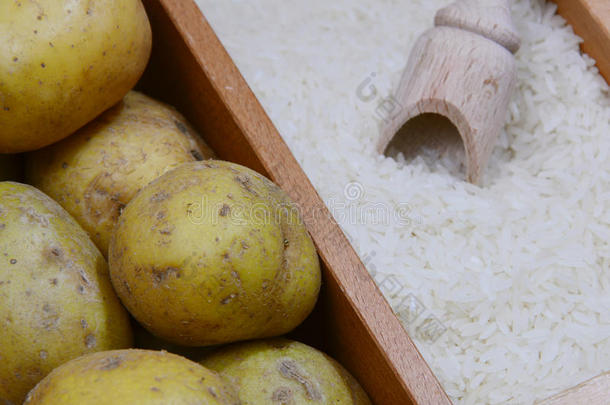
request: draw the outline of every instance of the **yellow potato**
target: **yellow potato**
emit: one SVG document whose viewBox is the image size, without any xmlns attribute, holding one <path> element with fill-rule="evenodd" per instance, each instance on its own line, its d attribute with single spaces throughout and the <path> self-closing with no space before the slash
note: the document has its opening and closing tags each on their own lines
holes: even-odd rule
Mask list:
<svg viewBox="0 0 610 405">
<path fill-rule="evenodd" d="M 41 192 L 30 186 L 9 182 L 0 182 L 0 319 L 2 323 L 0 330 L 0 403 L 21 403 L 29 390 L 51 370 L 64 362 L 88 352 L 130 347 L 132 339 L 128 316 L 112 289 L 105 260 L 80 226 L 55 202 Z"/>
<path fill-rule="evenodd" d="M 29 393 L 24 405 L 216 405 L 239 405 L 234 388 L 215 372 L 209 370 L 194 362 L 170 353 L 132 349 L 104 352 L 86 355 L 71 361 L 54 370 Z"/>
<path fill-rule="evenodd" d="M 86 230 L 103 254 L 107 255 L 109 239 L 121 210 L 141 188 L 157 177 L 183 163 L 212 157 L 213 153 L 180 114 L 172 108 L 140 93 L 132 91 L 117 105 L 67 139 L 27 155 L 27 181 L 46 193 L 62 205 Z"/>
<path fill-rule="evenodd" d="M 320 268 L 315 248 L 295 208 L 282 190 L 258 173 L 239 165 L 218 161 L 185 163 L 153 181 L 136 195 L 123 211 L 110 243 L 109 260 L 111 279 L 119 296 L 132 315 L 146 328 L 159 337 L 181 345 L 204 346 L 254 338 L 276 336 L 290 331 L 303 321 L 314 307 L 320 287 Z"/>
<path fill-rule="evenodd" d="M 151 51 L 151 30 L 141 0 L 73 0 L 69 1 L 47 0 L 2 0 L 0 7 L 0 153 L 13 153 L 37 149 L 64 138 L 119 101 L 135 85 L 145 68 Z"/>
<path fill-rule="evenodd" d="M 270 339 L 261 341 L 234 344 L 219 350 L 206 357 L 201 363 L 205 366 L 218 372 L 235 386 L 243 404 L 254 405 L 280 404 L 301 405 L 327 404 L 340 405 L 371 405 L 371 401 L 354 377 L 337 362 L 320 351 L 301 343 L 284 339 Z"/>
</svg>

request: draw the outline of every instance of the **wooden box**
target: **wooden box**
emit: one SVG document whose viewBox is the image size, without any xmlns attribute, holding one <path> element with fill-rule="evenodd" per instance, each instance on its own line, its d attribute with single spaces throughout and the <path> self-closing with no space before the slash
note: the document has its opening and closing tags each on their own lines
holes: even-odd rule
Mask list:
<svg viewBox="0 0 610 405">
<path fill-rule="evenodd" d="M 153 51 L 151 61 L 138 87 L 145 92 L 177 107 L 199 130 L 220 158 L 245 165 L 269 177 L 286 191 L 300 207 L 306 225 L 318 249 L 323 267 L 323 287 L 318 305 L 311 317 L 295 333 L 296 337 L 325 351 L 345 365 L 359 380 L 377 405 L 435 405 L 452 404 L 420 354 L 311 184 L 193 0 L 143 0 L 153 28 Z M 595 0 L 557 0 L 568 15 L 580 13 L 580 17 L 568 18 L 574 24 L 586 24 L 586 31 L 592 31 L 591 38 L 586 38 L 591 55 L 608 58 L 610 39 L 605 25 L 606 40 L 598 33 L 603 31 L 603 21 L 586 12 Z M 610 74 L 608 59 L 598 59 L 605 74 Z M 608 0 L 599 0 L 594 7 L 607 9 Z M 598 29 L 591 28 L 591 21 L 598 21 Z"/>
<path fill-rule="evenodd" d="M 318 305 L 311 317 L 296 332 L 298 338 L 324 350 L 343 364 L 357 377 L 377 405 L 427 404 L 434 405 L 451 404 L 446 395 L 345 237 L 227 53 L 204 18 L 193 0 L 144 0 L 153 31 L 153 50 L 150 63 L 138 87 L 145 92 L 175 106 L 193 123 L 220 158 L 245 165 L 267 176 L 283 188 L 300 207 L 306 225 L 318 249 L 323 269 L 323 287 Z"/>
</svg>

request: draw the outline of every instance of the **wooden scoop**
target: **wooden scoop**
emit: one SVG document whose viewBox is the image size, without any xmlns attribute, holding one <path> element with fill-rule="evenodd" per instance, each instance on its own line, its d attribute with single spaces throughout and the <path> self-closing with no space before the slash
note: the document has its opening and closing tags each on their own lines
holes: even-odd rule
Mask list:
<svg viewBox="0 0 610 405">
<path fill-rule="evenodd" d="M 378 152 L 384 153 L 395 136 L 400 137 L 401 151 L 408 156 L 415 154 L 422 146 L 442 150 L 450 148 L 451 130 L 458 132 L 464 147 L 468 182 L 478 183 L 505 121 L 509 101 L 516 82 L 516 67 L 513 53 L 520 48 L 520 39 L 513 25 L 507 0 L 460 0 L 438 11 L 435 18 L 435 27 L 425 32 L 415 43 L 395 95 L 395 101 L 400 107 L 398 112 L 387 120 L 378 144 Z M 412 125 L 409 121 L 416 118 L 417 122 Z"/>
</svg>

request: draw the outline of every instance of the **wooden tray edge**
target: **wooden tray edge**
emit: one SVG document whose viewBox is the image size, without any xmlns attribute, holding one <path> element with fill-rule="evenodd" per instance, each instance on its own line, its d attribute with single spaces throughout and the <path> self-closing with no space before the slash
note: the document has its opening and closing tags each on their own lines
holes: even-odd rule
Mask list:
<svg viewBox="0 0 610 405">
<path fill-rule="evenodd" d="M 573 28 L 575 33 L 583 39 L 582 50 L 595 59 L 600 72 L 609 84 L 610 82 L 610 1 L 606 0 L 552 0 L 558 5 L 558 12 Z"/>
<path fill-rule="evenodd" d="M 317 246 L 321 259 L 329 270 L 330 286 L 341 294 L 373 338 L 380 354 L 393 369 L 394 376 L 404 389 L 407 396 L 385 392 L 386 398 L 400 398 L 398 403 L 387 401 L 386 403 L 443 405 L 451 403 L 438 381 L 411 340 L 344 235 L 275 128 L 193 0 L 145 0 L 144 3 L 157 3 L 163 8 L 226 107 L 231 117 L 252 146 L 258 158 L 263 164 L 266 174 L 286 191 L 301 207 L 305 222 Z M 367 363 L 369 359 L 339 358 L 348 368 L 355 369 L 355 362 L 359 362 L 369 368 L 376 365 Z M 374 386 L 364 387 L 383 395 L 387 381 L 379 380 Z M 329 219 L 320 222 L 320 216 Z"/>
<path fill-rule="evenodd" d="M 606 405 L 608 402 L 608 395 L 610 392 L 610 372 L 606 372 L 588 380 L 578 385 L 551 397 L 535 403 L 538 405 L 572 405 L 576 404 L 597 405 Z"/>
</svg>

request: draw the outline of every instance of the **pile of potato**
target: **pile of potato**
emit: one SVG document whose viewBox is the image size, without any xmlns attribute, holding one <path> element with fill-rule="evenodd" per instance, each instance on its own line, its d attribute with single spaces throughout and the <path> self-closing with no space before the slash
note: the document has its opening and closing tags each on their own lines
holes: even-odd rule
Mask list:
<svg viewBox="0 0 610 405">
<path fill-rule="evenodd" d="M 243 166 L 214 159 L 214 153 L 176 110 L 132 89 L 145 69 L 151 50 L 151 30 L 141 0 L 12 0 L 0 2 L 0 154 L 0 181 L 0 189 L 0 395 L 1 404 L 370 404 L 362 388 L 342 366 L 314 348 L 280 337 L 297 327 L 313 311 L 320 288 L 320 267 L 314 245 L 289 197 L 268 179 Z"/>
</svg>

